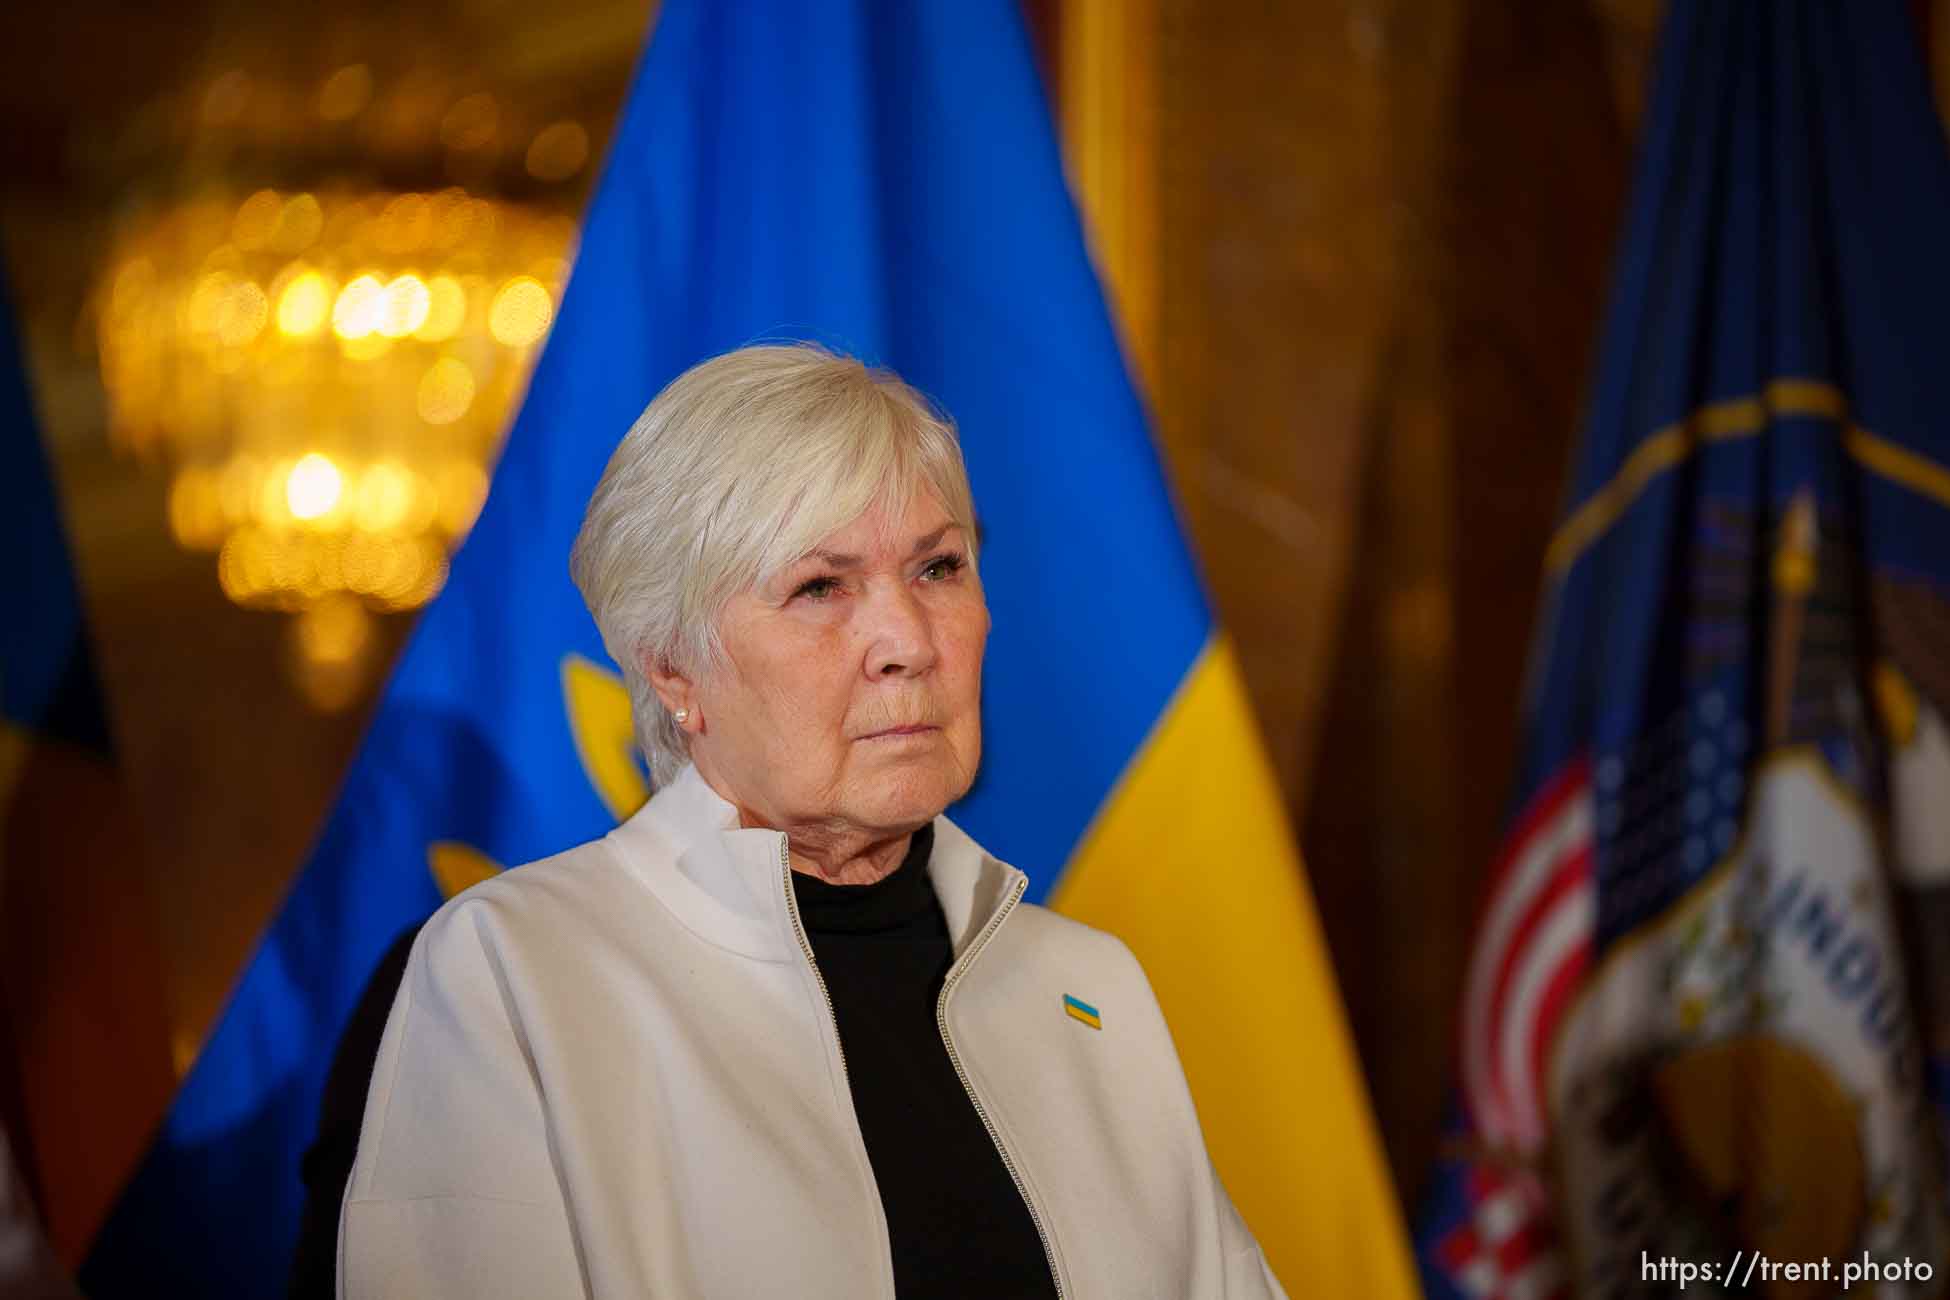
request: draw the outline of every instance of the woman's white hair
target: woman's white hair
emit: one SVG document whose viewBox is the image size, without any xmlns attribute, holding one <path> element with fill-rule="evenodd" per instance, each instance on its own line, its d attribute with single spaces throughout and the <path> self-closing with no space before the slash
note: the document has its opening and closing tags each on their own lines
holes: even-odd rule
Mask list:
<svg viewBox="0 0 1950 1300">
<path fill-rule="evenodd" d="M 613 454 L 590 501 L 571 555 L 571 574 L 628 686 L 638 741 L 656 787 L 668 783 L 689 759 L 688 738 L 654 694 L 646 670 L 665 663 L 695 679 L 723 664 L 718 619 L 729 600 L 804 556 L 826 536 L 882 503 L 890 530 L 901 520 L 916 488 L 931 492 L 965 535 L 972 565 L 976 544 L 972 497 L 953 424 L 896 375 L 809 344 L 750 346 L 701 362 L 677 378 L 650 403 Z"/>
</svg>

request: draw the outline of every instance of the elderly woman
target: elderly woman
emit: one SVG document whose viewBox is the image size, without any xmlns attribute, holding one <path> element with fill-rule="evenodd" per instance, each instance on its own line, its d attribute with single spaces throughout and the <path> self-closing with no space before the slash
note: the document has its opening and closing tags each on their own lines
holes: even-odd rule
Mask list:
<svg viewBox="0 0 1950 1300">
<path fill-rule="evenodd" d="M 1021 901 L 1028 880 L 942 816 L 973 782 L 981 754 L 981 673 L 988 622 L 970 491 L 953 429 L 895 377 L 809 347 L 752 347 L 697 365 L 658 396 L 614 453 L 573 550 L 572 572 L 629 687 L 656 795 L 609 835 L 470 889 L 441 909 L 415 944 L 376 1063 L 340 1229 L 342 1294 L 354 1297 L 1232 1297 L 1282 1294 L 1212 1169 L 1171 1039 L 1141 969 L 1119 940 Z"/>
</svg>

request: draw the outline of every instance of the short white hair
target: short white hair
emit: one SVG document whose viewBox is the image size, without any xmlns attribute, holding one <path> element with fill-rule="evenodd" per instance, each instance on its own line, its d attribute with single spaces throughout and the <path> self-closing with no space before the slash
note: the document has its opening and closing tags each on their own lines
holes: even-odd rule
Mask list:
<svg viewBox="0 0 1950 1300">
<path fill-rule="evenodd" d="M 628 686 L 637 738 L 656 787 L 671 781 L 689 759 L 688 739 L 653 692 L 646 670 L 663 663 L 696 678 L 723 664 L 719 619 L 730 598 L 767 580 L 879 503 L 891 528 L 899 524 L 916 489 L 931 492 L 964 534 L 972 566 L 977 542 L 972 497 L 955 429 L 950 420 L 898 376 L 811 344 L 750 346 L 709 359 L 686 371 L 656 396 L 615 450 L 591 498 L 571 554 L 571 574 Z"/>
</svg>

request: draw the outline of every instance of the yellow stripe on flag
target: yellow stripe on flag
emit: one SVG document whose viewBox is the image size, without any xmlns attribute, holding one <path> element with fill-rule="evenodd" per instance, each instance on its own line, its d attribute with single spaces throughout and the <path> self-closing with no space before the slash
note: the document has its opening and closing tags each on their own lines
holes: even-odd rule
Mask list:
<svg viewBox="0 0 1950 1300">
<path fill-rule="evenodd" d="M 1213 1159 L 1232 1198 L 1292 1294 L 1401 1299 L 1419 1294 L 1405 1232 L 1307 882 L 1227 637 L 1215 633 L 1071 860 L 1052 901 L 1058 911 L 1115 933 L 1131 947 L 1146 969 L 1172 1029 Z"/>
</svg>

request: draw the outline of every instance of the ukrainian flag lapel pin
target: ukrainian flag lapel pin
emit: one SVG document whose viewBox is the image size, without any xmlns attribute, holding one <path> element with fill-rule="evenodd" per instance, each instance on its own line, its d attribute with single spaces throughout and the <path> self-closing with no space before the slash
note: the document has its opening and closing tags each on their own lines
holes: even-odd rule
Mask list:
<svg viewBox="0 0 1950 1300">
<path fill-rule="evenodd" d="M 1066 993 L 1063 997 L 1064 1009 L 1069 1016 L 1097 1030 L 1102 1030 L 1102 1017 L 1096 1008 Z"/>
</svg>

